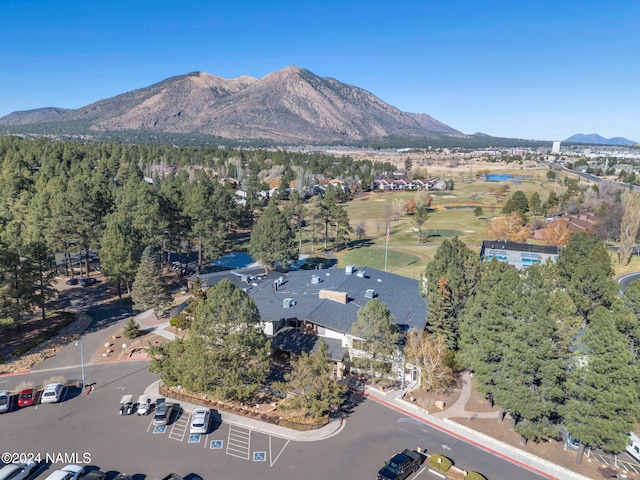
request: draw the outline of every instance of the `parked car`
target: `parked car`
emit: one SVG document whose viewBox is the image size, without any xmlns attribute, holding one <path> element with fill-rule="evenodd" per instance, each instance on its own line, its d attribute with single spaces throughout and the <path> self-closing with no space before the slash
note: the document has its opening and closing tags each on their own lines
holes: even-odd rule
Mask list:
<svg viewBox="0 0 640 480">
<path fill-rule="evenodd" d="M 153 421 L 153 425 L 167 425 L 170 421 L 173 410 L 177 405 L 167 402 L 163 402 L 158 405 Z"/>
<path fill-rule="evenodd" d="M 6 390 L 2 390 L 1 392 L 0 390 L 0 413 L 4 413 L 9 411 L 10 407 L 10 391 Z"/>
<path fill-rule="evenodd" d="M 25 464 L 24 463 L 10 464 L 6 465 L 0 469 L 0 480 L 24 480 L 28 478 L 37 466 L 39 464 L 36 462 L 30 462 Z"/>
<path fill-rule="evenodd" d="M 41 403 L 56 403 L 61 400 L 62 394 L 64 387 L 61 383 L 54 383 L 46 385 L 41 397 Z"/>
<path fill-rule="evenodd" d="M 66 282 L 66 284 L 71 286 L 79 284 L 78 283 L 78 279 L 74 277 L 69 279 Z"/>
<path fill-rule="evenodd" d="M 198 408 L 193 411 L 191 423 L 190 428 L 190 434 L 207 434 L 209 428 L 211 411 L 207 408 Z"/>
<path fill-rule="evenodd" d="M 162 478 L 162 480 L 182 480 L 184 479 L 180 476 L 174 473 L 172 473 Z"/>
<path fill-rule="evenodd" d="M 133 480 L 131 475 L 124 473 L 120 473 L 112 480 Z"/>
<path fill-rule="evenodd" d="M 78 480 L 85 477 L 82 476 L 85 471 L 84 467 L 71 464 L 73 465 L 68 465 L 60 469 L 53 472 L 47 476 L 45 480 Z"/>
<path fill-rule="evenodd" d="M 34 390 L 30 388 L 31 389 L 25 389 L 20 392 L 17 403 L 19 407 L 23 407 L 30 406 L 34 404 Z"/>
<path fill-rule="evenodd" d="M 137 403 L 137 410 L 136 408 L 137 415 L 146 415 L 150 412 L 153 407 L 153 405 L 149 396 L 145 394 L 141 394 L 138 398 Z"/>
<path fill-rule="evenodd" d="M 629 437 L 627 446 L 626 451 L 637 460 L 640 460 L 640 437 L 630 431 L 627 435 Z"/>
<path fill-rule="evenodd" d="M 79 285 L 83 287 L 95 284 L 97 281 L 95 278 L 91 277 L 84 277 L 79 280 Z"/>
<path fill-rule="evenodd" d="M 128 394 L 126 394 L 121 398 L 120 407 L 119 411 L 120 415 L 129 415 L 133 413 L 134 408 L 133 399 L 132 395 Z"/>
<path fill-rule="evenodd" d="M 104 480 L 106 477 L 106 473 L 99 470 L 93 470 L 82 477 L 82 480 Z"/>
<path fill-rule="evenodd" d="M 377 480 L 403 480 L 407 478 L 413 473 L 417 472 L 424 460 L 424 456 L 420 452 L 413 450 L 406 449 L 401 452 L 394 455 L 379 471 L 377 475 Z"/>
</svg>

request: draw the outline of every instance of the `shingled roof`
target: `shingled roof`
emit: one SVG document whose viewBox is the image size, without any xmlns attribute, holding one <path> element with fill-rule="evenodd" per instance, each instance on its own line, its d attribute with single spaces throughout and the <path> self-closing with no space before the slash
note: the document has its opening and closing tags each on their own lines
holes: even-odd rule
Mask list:
<svg viewBox="0 0 640 480">
<path fill-rule="evenodd" d="M 282 319 L 290 319 L 307 320 L 317 325 L 341 332 L 349 332 L 353 323 L 357 320 L 357 312 L 371 299 L 365 298 L 368 290 L 373 290 L 375 296 L 388 307 L 394 317 L 394 322 L 405 329 L 413 328 L 424 329 L 427 310 L 425 300 L 419 295 L 419 281 L 370 268 L 355 270 L 350 275 L 343 269 L 293 271 L 282 275 L 282 284 L 275 288 L 274 282 L 263 282 L 249 291 L 259 308 L 263 321 L 278 321 Z M 343 303 L 329 298 L 320 298 L 320 290 L 346 293 L 347 302 Z M 284 299 L 291 299 L 290 308 L 283 308 Z"/>
<path fill-rule="evenodd" d="M 200 276 L 204 287 L 214 285 L 224 278 L 229 278 L 234 284 L 244 289 L 251 295 L 259 309 L 263 322 L 277 322 L 284 319 L 295 319 L 309 322 L 339 332 L 349 332 L 353 324 L 357 319 L 357 311 L 371 299 L 365 297 L 368 290 L 373 290 L 375 296 L 389 308 L 397 325 L 404 329 L 415 328 L 421 330 L 425 327 L 427 309 L 425 299 L 419 294 L 419 281 L 371 268 L 360 267 L 348 275 L 346 268 L 319 270 L 301 270 L 284 273 L 270 272 L 268 276 L 260 277 L 258 271 L 220 272 L 216 274 Z M 345 292 L 347 300 L 345 304 L 329 298 L 320 298 L 320 290 L 332 292 Z M 289 307 L 285 308 L 285 302 Z"/>
</svg>

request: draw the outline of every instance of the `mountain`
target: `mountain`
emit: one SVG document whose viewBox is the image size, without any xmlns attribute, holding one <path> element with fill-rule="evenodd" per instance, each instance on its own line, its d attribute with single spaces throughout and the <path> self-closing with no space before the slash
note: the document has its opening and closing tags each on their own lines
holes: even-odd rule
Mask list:
<svg viewBox="0 0 640 480">
<path fill-rule="evenodd" d="M 366 90 L 328 78 L 319 77 L 302 68 L 290 66 L 259 79 L 247 76 L 228 79 L 201 72 L 196 72 L 169 78 L 153 85 L 99 101 L 75 110 L 43 109 L 12 113 L 0 119 L 0 125 L 19 125 L 52 122 L 59 126 L 64 124 L 94 132 L 143 131 L 183 134 L 203 134 L 239 140 L 266 140 L 279 143 L 350 143 L 388 137 L 395 138 L 439 138 L 443 135 L 466 137 L 456 130 L 424 114 L 405 113 L 387 104 Z"/>
<path fill-rule="evenodd" d="M 569 143 L 579 143 L 599 145 L 624 146 L 637 144 L 638 142 L 633 141 L 622 137 L 616 137 L 607 139 L 599 135 L 594 133 L 595 134 L 576 134 L 570 137 L 562 142 Z"/>
<path fill-rule="evenodd" d="M 54 120 L 70 110 L 62 108 L 50 107 L 24 111 L 17 111 L 0 118 L 0 125 L 16 125 L 37 123 Z"/>
</svg>

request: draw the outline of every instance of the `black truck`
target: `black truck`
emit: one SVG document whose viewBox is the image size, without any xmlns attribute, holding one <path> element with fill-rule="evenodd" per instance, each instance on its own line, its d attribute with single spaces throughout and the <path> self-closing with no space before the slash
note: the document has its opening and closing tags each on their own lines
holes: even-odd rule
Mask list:
<svg viewBox="0 0 640 480">
<path fill-rule="evenodd" d="M 390 460 L 385 463 L 384 467 L 380 469 L 377 475 L 377 480 L 403 480 L 413 473 L 418 471 L 424 459 L 423 455 L 420 452 L 413 450 L 406 449 L 401 452 L 394 455 Z"/>
</svg>

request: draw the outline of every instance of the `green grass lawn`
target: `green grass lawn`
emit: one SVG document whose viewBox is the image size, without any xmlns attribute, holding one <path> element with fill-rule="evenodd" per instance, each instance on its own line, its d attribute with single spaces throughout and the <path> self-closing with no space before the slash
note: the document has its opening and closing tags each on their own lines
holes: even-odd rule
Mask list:
<svg viewBox="0 0 640 480">
<path fill-rule="evenodd" d="M 502 183 L 489 182 L 476 178 L 469 182 L 454 178 L 455 184 L 453 191 L 429 192 L 433 198 L 428 219 L 423 226 L 422 242 L 418 243 L 418 234 L 411 216 L 403 214 L 392 218 L 387 253 L 387 270 L 408 277 L 419 279 L 442 241 L 458 236 L 467 246 L 479 252 L 481 241 L 487 239 L 487 228 L 491 217 L 499 215 L 505 201 L 517 190 L 523 191 L 528 198 L 536 190 L 544 203 L 551 191 L 555 190 L 557 184 L 546 179 L 546 169 L 532 169 L 522 170 L 515 168 L 492 172 L 529 176 L 519 184 L 507 182 L 511 190 L 498 202 L 489 189 Z M 340 267 L 352 264 L 384 270 L 386 235 L 384 218 L 386 211 L 396 211 L 404 201 L 416 198 L 416 192 L 371 192 L 342 205 L 348 213 L 353 230 L 359 225 L 364 226 L 364 235 L 350 247 L 334 254 Z M 640 258 L 635 256 L 629 266 L 620 267 L 617 262 L 617 256 L 613 254 L 613 263 L 617 274 L 640 270 Z M 475 217 L 473 208 L 447 209 L 456 206 L 480 206 L 483 212 L 479 219 Z M 303 253 L 311 253 L 311 243 L 305 231 L 303 238 Z M 322 251 L 324 237 L 316 235 L 315 254 Z"/>
</svg>

